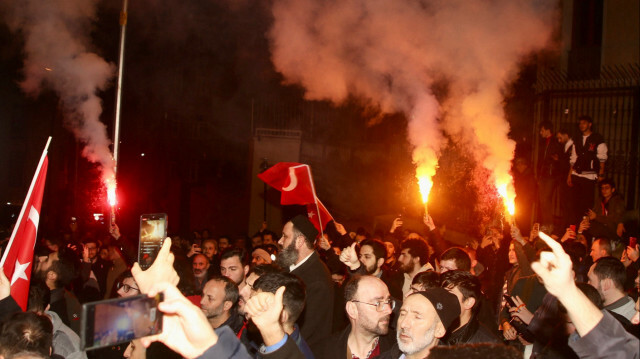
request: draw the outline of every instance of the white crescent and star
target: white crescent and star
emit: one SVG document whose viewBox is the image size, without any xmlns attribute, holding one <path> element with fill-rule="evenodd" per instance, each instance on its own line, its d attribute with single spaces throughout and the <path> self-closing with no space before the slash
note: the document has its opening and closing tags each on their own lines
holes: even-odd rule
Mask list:
<svg viewBox="0 0 640 359">
<path fill-rule="evenodd" d="M 36 228 L 37 229 L 38 228 L 39 220 L 39 214 L 37 210 L 36 210 L 34 206 L 31 206 L 29 213 L 28 219 L 32 221 Z"/>
<path fill-rule="evenodd" d="M 282 188 L 283 191 L 291 191 L 297 187 L 297 178 L 295 173 L 295 169 L 294 167 L 290 167 L 289 170 L 289 174 L 290 182 L 288 186 Z"/>
<path fill-rule="evenodd" d="M 11 287 L 19 279 L 23 279 L 27 281 L 29 280 L 26 274 L 26 270 L 27 270 L 31 262 L 27 262 L 23 264 L 20 263 L 18 259 L 16 261 L 11 281 Z M 29 213 L 28 218 L 34 225 L 37 230 L 39 221 L 39 214 L 35 207 L 31 206 Z"/>
<path fill-rule="evenodd" d="M 26 275 L 26 271 L 30 263 L 30 262 L 24 263 L 26 264 L 21 264 L 17 259 L 16 261 L 14 271 L 11 281 L 11 286 L 19 279 L 23 279 L 28 281 L 28 277 Z"/>
</svg>

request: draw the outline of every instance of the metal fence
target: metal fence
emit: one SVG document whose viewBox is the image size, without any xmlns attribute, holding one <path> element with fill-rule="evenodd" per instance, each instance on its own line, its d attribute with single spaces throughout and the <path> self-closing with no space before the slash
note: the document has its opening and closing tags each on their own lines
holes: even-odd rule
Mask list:
<svg viewBox="0 0 640 359">
<path fill-rule="evenodd" d="M 577 132 L 577 120 L 579 116 L 588 115 L 594 119 L 594 131 L 603 135 L 608 147 L 608 159 L 605 167 L 606 175 L 615 181 L 619 192 L 625 195 L 628 209 L 638 209 L 640 202 L 639 180 L 640 154 L 640 80 L 640 64 L 632 64 L 625 66 L 602 67 L 599 79 L 569 79 L 566 73 L 556 70 L 544 70 L 539 72 L 536 84 L 535 122 L 534 131 L 536 136 L 540 123 L 546 120 L 551 122 L 556 129 L 565 128 L 571 133 Z"/>
</svg>

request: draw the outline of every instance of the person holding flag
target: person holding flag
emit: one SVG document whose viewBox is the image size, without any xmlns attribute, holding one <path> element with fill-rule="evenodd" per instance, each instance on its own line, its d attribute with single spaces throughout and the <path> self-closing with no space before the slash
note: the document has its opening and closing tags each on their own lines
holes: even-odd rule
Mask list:
<svg viewBox="0 0 640 359">
<path fill-rule="evenodd" d="M 314 244 L 319 234 L 324 232 L 327 223 L 333 219 L 327 210 L 317 198 L 309 166 L 305 164 L 281 162 L 258 175 L 264 182 L 281 191 L 281 204 L 288 205 L 295 204 L 307 206 L 307 216 L 299 215 L 290 220 L 284 225 L 283 234 L 278 243 L 281 248 L 277 261 L 280 266 L 291 273 L 301 278 L 306 288 L 306 305 L 299 322 L 301 333 L 314 354 L 319 353 L 321 342 L 331 334 L 333 313 L 333 304 L 334 292 L 330 272 L 314 248 Z"/>
<path fill-rule="evenodd" d="M 24 312 L 27 307 L 28 294 L 33 263 L 33 255 L 39 221 L 48 165 L 47 151 L 52 137 L 49 137 L 37 167 L 35 175 L 32 181 L 22 208 L 6 249 L 5 250 L 0 261 L 0 266 L 3 270 L 6 278 L 10 279 L 11 296 Z"/>
<path fill-rule="evenodd" d="M 258 175 L 259 178 L 269 185 L 281 192 L 281 204 L 286 205 L 305 205 L 307 209 L 307 215 L 314 226 L 322 235 L 327 225 L 333 218 L 321 201 L 317 197 L 309 165 L 291 162 L 280 162 Z"/>
</svg>

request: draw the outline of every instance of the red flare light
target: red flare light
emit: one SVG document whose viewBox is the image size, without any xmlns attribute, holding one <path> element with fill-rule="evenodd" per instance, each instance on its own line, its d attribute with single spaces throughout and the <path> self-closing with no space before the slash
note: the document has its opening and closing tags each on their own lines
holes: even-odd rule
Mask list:
<svg viewBox="0 0 640 359">
<path fill-rule="evenodd" d="M 107 198 L 108 202 L 111 207 L 115 207 L 117 203 L 116 192 L 116 185 L 114 179 L 104 181 L 107 188 Z"/>
</svg>

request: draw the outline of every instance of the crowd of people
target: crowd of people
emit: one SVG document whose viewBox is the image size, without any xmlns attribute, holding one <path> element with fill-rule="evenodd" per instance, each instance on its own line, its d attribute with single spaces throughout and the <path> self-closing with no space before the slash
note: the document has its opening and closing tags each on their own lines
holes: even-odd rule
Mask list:
<svg viewBox="0 0 640 359">
<path fill-rule="evenodd" d="M 540 131 L 546 145 L 538 174 L 538 194 L 541 207 L 554 202 L 550 196 L 569 196 L 572 207 L 544 208 L 530 231 L 521 231 L 517 221 L 492 222 L 483 230 L 484 236 L 463 247 L 446 240 L 444 233 L 427 213 L 423 218 L 424 232 L 418 233 L 404 229 L 402 217 L 395 219 L 388 231 L 369 234 L 363 228 L 353 232 L 332 220 L 321 233 L 304 214 L 293 217 L 280 228 L 269 230 L 266 222 L 254 236 L 232 240 L 225 236 L 214 238 L 206 231 L 166 239 L 153 265 L 143 271 L 124 244 L 135 242 L 122 236 L 115 224 L 105 237 L 87 231 L 81 235 L 40 238 L 35 246 L 27 311 L 22 311 L 11 295 L 11 282 L 0 269 L 0 358 L 363 358 L 605 358 L 639 358 L 640 251 L 630 226 L 625 227 L 624 206 L 612 182 L 601 176 L 606 158 L 606 144 L 591 132 L 592 120 L 580 118 L 581 139 L 567 140 L 561 130 L 555 138 L 549 124 L 543 123 Z M 157 307 L 164 313 L 162 333 L 89 351 L 80 350 L 81 304 L 104 299 L 154 294 L 164 292 L 164 301 Z M 588 197 L 598 186 L 600 198 Z M 564 166 L 562 175 L 555 173 Z"/>
</svg>

